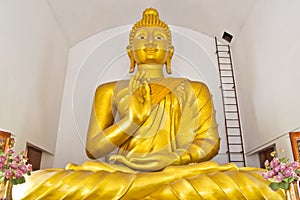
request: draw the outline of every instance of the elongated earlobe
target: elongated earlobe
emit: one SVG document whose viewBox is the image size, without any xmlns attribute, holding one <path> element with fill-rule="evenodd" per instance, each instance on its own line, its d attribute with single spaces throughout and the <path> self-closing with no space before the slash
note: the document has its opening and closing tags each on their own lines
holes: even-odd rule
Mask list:
<svg viewBox="0 0 300 200">
<path fill-rule="evenodd" d="M 136 62 L 135 61 L 130 47 L 128 45 L 127 49 L 127 53 L 130 60 L 130 68 L 129 73 L 135 72 L 134 71 Z"/>
<path fill-rule="evenodd" d="M 174 52 L 174 48 L 173 45 L 170 49 L 168 57 L 166 63 L 166 70 L 168 74 L 171 74 L 172 73 L 171 68 L 171 60 Z"/>
</svg>

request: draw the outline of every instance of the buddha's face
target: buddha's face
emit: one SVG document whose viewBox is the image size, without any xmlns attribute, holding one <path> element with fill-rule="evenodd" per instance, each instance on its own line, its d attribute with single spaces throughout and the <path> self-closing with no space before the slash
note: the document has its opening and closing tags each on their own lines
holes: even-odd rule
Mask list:
<svg viewBox="0 0 300 200">
<path fill-rule="evenodd" d="M 158 27 L 140 27 L 136 29 L 134 36 L 132 40 L 132 52 L 135 60 L 137 64 L 163 64 L 166 62 L 169 52 L 169 44 L 166 30 L 164 28 Z"/>
</svg>

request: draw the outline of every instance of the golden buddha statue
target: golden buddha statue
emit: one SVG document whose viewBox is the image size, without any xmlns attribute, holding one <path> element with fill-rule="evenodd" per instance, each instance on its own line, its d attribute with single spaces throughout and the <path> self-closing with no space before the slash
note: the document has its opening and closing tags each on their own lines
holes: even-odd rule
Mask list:
<svg viewBox="0 0 300 200">
<path fill-rule="evenodd" d="M 70 164 L 64 169 L 49 169 L 37 171 L 26 179 L 26 184 L 16 187 L 14 193 L 22 192 L 21 199 L 141 199 L 182 199 L 186 200 L 191 199 L 256 199 L 284 199 L 284 193 L 279 189 L 276 193 L 270 189 L 267 182 L 262 178 L 260 169 L 254 168 L 237 168 L 232 162 L 221 166 L 210 160 L 219 152 L 219 138 L 211 94 L 204 83 L 192 81 L 184 78 L 166 78 L 163 74 L 163 68 L 166 67 L 167 73 L 171 74 L 171 60 L 174 50 L 168 25 L 161 21 L 156 10 L 149 8 L 144 11 L 142 19 L 134 25 L 130 33 L 129 44 L 127 51 L 131 62 L 130 72 L 137 70 L 136 74 L 129 80 L 105 83 L 97 88 L 94 99 L 86 145 L 86 151 L 89 158 L 96 159 L 117 152 L 109 157 L 110 163 L 91 160 L 80 165 Z"/>
</svg>

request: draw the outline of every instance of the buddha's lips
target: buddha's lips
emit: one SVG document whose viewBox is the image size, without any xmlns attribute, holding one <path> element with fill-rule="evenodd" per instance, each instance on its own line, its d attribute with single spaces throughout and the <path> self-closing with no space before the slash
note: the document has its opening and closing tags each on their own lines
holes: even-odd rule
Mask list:
<svg viewBox="0 0 300 200">
<path fill-rule="evenodd" d="M 158 49 L 156 48 L 147 48 L 143 49 L 145 52 L 150 53 L 154 53 L 158 51 Z"/>
</svg>

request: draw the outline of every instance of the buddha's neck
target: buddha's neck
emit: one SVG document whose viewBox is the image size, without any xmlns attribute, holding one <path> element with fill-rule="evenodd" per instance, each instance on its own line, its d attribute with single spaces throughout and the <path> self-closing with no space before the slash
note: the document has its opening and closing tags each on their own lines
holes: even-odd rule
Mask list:
<svg viewBox="0 0 300 200">
<path fill-rule="evenodd" d="M 143 73 L 141 72 L 145 72 L 145 76 L 147 76 L 144 78 L 155 79 L 164 78 L 163 71 L 162 69 L 164 65 L 160 64 L 141 64 L 137 66 L 137 68 L 138 72 Z"/>
</svg>

